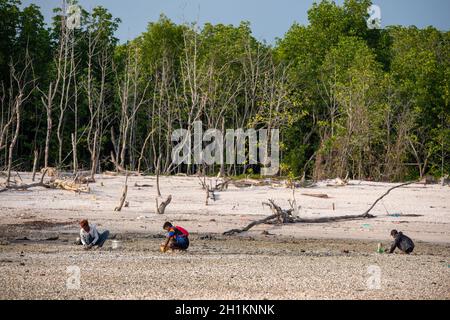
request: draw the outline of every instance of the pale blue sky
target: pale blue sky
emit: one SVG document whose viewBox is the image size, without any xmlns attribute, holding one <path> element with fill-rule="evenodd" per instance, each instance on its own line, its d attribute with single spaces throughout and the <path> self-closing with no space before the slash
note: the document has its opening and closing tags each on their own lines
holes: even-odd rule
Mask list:
<svg viewBox="0 0 450 320">
<path fill-rule="evenodd" d="M 116 17 L 121 18 L 122 22 L 116 35 L 122 42 L 134 38 L 146 29 L 148 22 L 157 20 L 162 12 L 176 23 L 191 22 L 198 21 L 201 25 L 206 22 L 238 25 L 241 20 L 250 21 L 254 36 L 260 40 L 265 40 L 269 43 L 274 44 L 277 37 L 282 37 L 294 22 L 307 24 L 307 11 L 315 0 L 78 0 L 85 9 L 90 10 L 97 5 L 101 5 L 107 8 Z M 381 9 L 383 27 L 387 25 L 415 25 L 421 28 L 431 25 L 441 30 L 450 30 L 450 0 L 373 0 Z M 61 0 L 22 0 L 23 6 L 32 3 L 40 6 L 47 21 L 50 21 L 53 7 L 60 5 Z M 337 3 L 341 4 L 344 0 L 338 0 Z"/>
</svg>

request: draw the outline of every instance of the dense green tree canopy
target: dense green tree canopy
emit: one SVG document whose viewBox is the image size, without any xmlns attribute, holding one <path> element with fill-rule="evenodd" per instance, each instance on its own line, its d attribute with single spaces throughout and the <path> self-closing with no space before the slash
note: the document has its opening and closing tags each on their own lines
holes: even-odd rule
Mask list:
<svg viewBox="0 0 450 320">
<path fill-rule="evenodd" d="M 201 169 L 194 166 L 173 166 L 170 160 L 172 145 L 169 137 L 175 128 L 190 128 L 195 121 L 201 120 L 206 128 L 279 128 L 281 132 L 281 175 L 299 176 L 306 175 L 318 179 L 349 175 L 355 178 L 381 180 L 400 180 L 431 174 L 439 177 L 450 173 L 450 32 L 427 28 L 393 26 L 380 30 L 367 28 L 369 0 L 346 0 L 341 6 L 330 0 L 318 1 L 308 10 L 308 25 L 294 24 L 273 48 L 253 38 L 250 23 L 244 22 L 237 26 L 207 23 L 201 28 L 194 24 L 177 25 L 163 14 L 134 40 L 121 44 L 114 35 L 121 21 L 103 7 L 95 7 L 91 13 L 81 8 L 81 25 L 73 30 L 66 26 L 66 8 L 55 8 L 52 26 L 47 26 L 38 6 L 33 5 L 20 9 L 20 0 L 0 0 L 0 80 L 1 84 L 0 151 L 0 169 L 7 165 L 9 148 L 19 121 L 19 136 L 12 149 L 15 169 L 31 170 L 35 150 L 38 155 L 38 164 L 76 170 L 84 168 L 93 171 L 128 168 L 153 173 L 158 161 L 165 173 L 192 172 Z M 258 173 L 261 167 L 246 163 L 226 167 L 208 166 L 209 174 L 226 169 L 228 174 Z M 31 95 L 20 107 L 21 117 L 15 117 L 18 92 Z M 23 70 L 22 82 L 12 80 Z"/>
</svg>

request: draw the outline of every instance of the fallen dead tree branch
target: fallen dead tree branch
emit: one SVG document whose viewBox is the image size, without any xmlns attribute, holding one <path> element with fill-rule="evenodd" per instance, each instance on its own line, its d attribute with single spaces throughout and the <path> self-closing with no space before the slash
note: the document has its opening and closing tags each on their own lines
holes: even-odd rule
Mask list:
<svg viewBox="0 0 450 320">
<path fill-rule="evenodd" d="M 109 171 L 108 170 L 103 172 L 103 175 L 108 176 L 113 176 L 111 177 L 120 176 L 127 176 L 125 175 L 134 176 L 140 176 L 140 174 L 134 171 L 119 171 L 121 172 Z"/>
<path fill-rule="evenodd" d="M 249 225 L 241 229 L 234 229 L 224 232 L 223 235 L 232 235 L 248 231 L 255 226 L 261 224 L 271 224 L 276 223 L 280 224 L 289 223 L 324 223 L 344 221 L 353 220 L 368 219 L 376 217 L 368 213 L 375 207 L 375 205 L 393 190 L 416 182 L 414 181 L 401 184 L 393 187 L 388 190 L 373 203 L 366 212 L 360 215 L 352 215 L 344 216 L 328 217 L 305 219 L 293 215 L 294 210 L 293 208 L 285 210 L 280 207 L 271 199 L 267 200 L 270 201 L 262 204 L 269 206 L 273 213 L 273 215 L 263 219 L 251 222 Z"/>
<path fill-rule="evenodd" d="M 346 177 L 346 178 L 343 179 L 339 178 L 339 177 L 331 181 L 331 183 L 328 183 L 327 186 L 332 187 L 339 187 L 348 185 L 349 181 L 348 177 L 348 173 Z"/>
<path fill-rule="evenodd" d="M 241 229 L 232 229 L 223 233 L 223 235 L 233 235 L 239 233 L 241 233 L 247 231 L 253 227 L 257 225 L 266 223 L 273 219 L 277 218 L 277 215 L 275 214 L 273 215 L 272 215 L 263 219 L 251 222 L 250 224 L 245 227 Z"/>
<path fill-rule="evenodd" d="M 77 192 L 83 192 L 87 193 L 90 192 L 90 188 L 88 186 L 84 186 L 77 182 L 73 180 L 55 179 L 50 181 L 50 183 L 51 187 Z"/>
<path fill-rule="evenodd" d="M 140 184 L 136 182 L 135 181 L 134 187 L 143 188 L 152 187 L 152 185 L 148 184 Z"/>
<path fill-rule="evenodd" d="M 235 187 L 239 188 L 258 187 L 267 186 L 279 188 L 306 188 L 314 186 L 314 182 L 306 181 L 303 177 L 300 181 L 296 181 L 291 179 L 286 180 L 272 179 L 271 178 L 262 180 L 247 178 L 246 179 L 232 180 L 227 181 L 227 186 L 232 183 Z"/>
<path fill-rule="evenodd" d="M 38 155 L 38 151 L 36 150 L 35 149 L 34 154 L 33 166 L 32 173 L 32 180 L 34 183 L 36 174 L 37 167 Z"/>
<path fill-rule="evenodd" d="M 307 219 L 302 218 L 292 215 L 293 209 L 285 210 L 275 204 L 274 200 L 269 200 L 269 203 L 263 203 L 263 205 L 269 206 L 274 213 L 274 214 L 264 219 L 253 222 L 241 229 L 234 229 L 227 231 L 222 234 L 227 235 L 231 235 L 244 232 L 257 225 L 262 224 L 273 224 L 275 223 L 279 224 L 292 223 L 325 223 L 343 221 L 350 220 L 354 220 L 374 218 L 371 214 L 366 214 L 347 216 L 325 217 L 321 218 Z"/>
<path fill-rule="evenodd" d="M 4 192 L 8 190 L 24 190 L 35 187 L 41 187 L 50 188 L 50 185 L 44 183 L 43 181 L 48 171 L 48 168 L 43 171 L 41 178 L 39 182 L 30 184 L 12 185 L 7 186 L 4 188 L 0 190 L 0 192 Z"/>
<path fill-rule="evenodd" d="M 0 190 L 0 192 L 4 192 L 8 190 L 25 190 L 36 187 L 41 187 L 51 189 L 61 189 L 70 191 L 87 193 L 90 192 L 90 188 L 88 186 L 84 186 L 80 184 L 73 180 L 63 179 L 52 179 L 44 183 L 44 179 L 49 170 L 48 168 L 43 171 L 43 173 L 39 182 L 28 184 L 10 185 Z"/>
<path fill-rule="evenodd" d="M 79 176 L 77 175 L 74 180 L 76 183 L 80 184 L 84 184 L 95 183 L 96 181 L 93 177 L 89 176 Z"/>
<path fill-rule="evenodd" d="M 392 191 L 392 190 L 415 183 L 416 183 L 416 181 L 412 181 L 410 182 L 404 183 L 393 187 L 389 189 L 381 196 L 377 199 L 376 200 L 371 206 L 364 214 L 368 214 L 375 206 L 375 205 Z"/>
<path fill-rule="evenodd" d="M 264 181 L 262 181 L 255 179 L 251 179 L 247 178 L 247 179 L 234 180 L 229 183 L 231 183 L 235 186 L 239 188 L 245 188 L 255 186 L 263 186 L 268 184 Z"/>
</svg>

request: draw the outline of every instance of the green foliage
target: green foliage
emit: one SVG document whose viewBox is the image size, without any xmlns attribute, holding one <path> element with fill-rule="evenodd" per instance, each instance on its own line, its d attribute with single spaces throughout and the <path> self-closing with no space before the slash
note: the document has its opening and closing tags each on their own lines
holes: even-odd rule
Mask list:
<svg viewBox="0 0 450 320">
<path fill-rule="evenodd" d="M 163 163 L 166 167 L 170 149 L 170 133 L 174 128 L 187 127 L 193 119 L 201 120 L 211 128 L 277 128 L 281 129 L 282 174 L 292 178 L 306 173 L 317 179 L 348 175 L 360 179 L 399 180 L 431 174 L 438 176 L 450 173 L 450 34 L 431 27 L 424 29 L 397 26 L 379 30 L 369 30 L 366 25 L 367 9 L 371 4 L 371 0 L 345 0 L 341 6 L 330 0 L 324 0 L 312 5 L 308 12 L 309 24 L 294 24 L 273 48 L 254 39 L 249 22 L 241 22 L 238 26 L 206 23 L 201 29 L 195 25 L 178 25 L 163 15 L 134 40 L 121 44 L 115 36 L 120 21 L 101 5 L 88 12 L 82 8 L 81 28 L 70 31 L 65 53 L 74 57 L 76 72 L 66 77 L 66 91 L 57 90 L 52 117 L 54 131 L 59 121 L 61 101 L 67 102 L 68 108 L 62 119 L 63 154 L 70 154 L 59 164 L 56 135 L 51 135 L 50 163 L 56 165 L 71 166 L 71 134 L 75 132 L 78 138 L 78 157 L 81 166 L 90 167 L 90 147 L 93 138 L 88 128 L 95 122 L 100 132 L 99 142 L 100 166 L 110 168 L 109 157 L 128 122 L 132 128 L 126 136 L 126 167 L 135 168 L 139 158 L 146 170 L 153 170 L 159 154 L 163 155 Z M 26 54 L 32 59 L 39 90 L 35 90 L 23 108 L 22 127 L 15 154 L 23 169 L 30 169 L 34 149 L 43 150 L 46 133 L 46 113 L 41 99 L 62 72 L 58 60 L 64 35 L 62 9 L 56 8 L 52 25 L 48 29 L 38 7 L 34 4 L 20 10 L 19 0 L 0 0 L 0 78 L 4 100 L 1 111 L 4 120 L 8 113 L 8 95 L 10 62 L 21 70 Z M 230 173 L 255 175 L 260 171 L 256 165 L 230 169 Z M 138 102 L 143 106 L 127 119 Z M 5 155 L 0 153 L 0 166 L 4 163 Z M 208 174 L 216 173 L 217 167 L 212 167 Z M 99 106 L 97 113 L 91 111 L 92 106 Z M 130 91 L 124 100 L 124 87 Z"/>
</svg>

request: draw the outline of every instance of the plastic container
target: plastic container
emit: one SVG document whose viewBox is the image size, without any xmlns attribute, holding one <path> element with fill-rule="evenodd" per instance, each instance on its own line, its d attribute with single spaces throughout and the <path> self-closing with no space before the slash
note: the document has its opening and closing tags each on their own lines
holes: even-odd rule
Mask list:
<svg viewBox="0 0 450 320">
<path fill-rule="evenodd" d="M 378 253 L 384 253 L 385 251 L 385 250 L 382 245 L 382 243 L 378 243 L 377 252 Z"/>
<path fill-rule="evenodd" d="M 112 249 L 117 250 L 115 249 L 120 249 L 122 246 L 122 241 L 118 240 L 112 240 Z"/>
</svg>

